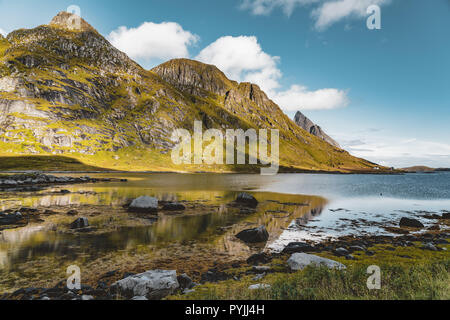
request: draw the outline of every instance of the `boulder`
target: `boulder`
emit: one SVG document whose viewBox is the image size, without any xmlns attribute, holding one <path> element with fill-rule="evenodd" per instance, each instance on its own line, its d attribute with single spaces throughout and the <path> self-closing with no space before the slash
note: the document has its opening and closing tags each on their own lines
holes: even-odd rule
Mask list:
<svg viewBox="0 0 450 320">
<path fill-rule="evenodd" d="M 183 204 L 177 203 L 167 203 L 166 205 L 165 203 L 162 210 L 165 211 L 182 211 L 186 210 L 186 208 Z"/>
<path fill-rule="evenodd" d="M 132 201 L 132 202 L 129 207 L 129 211 L 131 212 L 140 213 L 154 213 L 158 211 L 158 199 L 157 199 L 153 197 L 146 196 L 142 196 Z"/>
<path fill-rule="evenodd" d="M 144 297 L 150 300 L 159 300 L 175 292 L 179 287 L 176 271 L 158 270 L 153 270 L 140 274 L 131 276 L 118 281 L 111 286 L 111 292 L 116 295 L 129 299 L 136 297 Z"/>
<path fill-rule="evenodd" d="M 251 195 L 247 193 L 240 193 L 235 201 L 236 204 L 247 207 L 252 208 L 256 208 L 258 205 L 258 201 Z"/>
<path fill-rule="evenodd" d="M 406 218 L 402 218 L 400 222 L 400 227 L 403 227 L 416 228 L 420 229 L 424 228 L 424 225 L 419 221 L 415 219 Z"/>
<path fill-rule="evenodd" d="M 282 252 L 284 254 L 289 254 L 307 252 L 311 252 L 315 251 L 315 248 L 309 244 L 301 242 L 292 242 L 287 245 Z"/>
<path fill-rule="evenodd" d="M 258 243 L 267 242 L 269 238 L 269 234 L 265 226 L 262 226 L 257 228 L 245 230 L 237 234 L 236 237 L 241 240 L 247 243 Z"/>
<path fill-rule="evenodd" d="M 445 212 L 444 214 L 443 212 L 442 219 L 449 220 L 450 220 L 450 212 Z"/>
<path fill-rule="evenodd" d="M 346 269 L 346 266 L 336 261 L 324 258 L 317 256 L 304 253 L 295 253 L 289 258 L 288 263 L 289 267 L 294 271 L 302 270 L 311 265 L 316 266 L 324 266 L 331 269 L 335 269 L 342 270 Z"/>
<path fill-rule="evenodd" d="M 81 229 L 89 227 L 88 219 L 84 217 L 82 217 L 75 220 L 75 221 L 70 224 L 70 228 L 73 229 Z"/>
</svg>

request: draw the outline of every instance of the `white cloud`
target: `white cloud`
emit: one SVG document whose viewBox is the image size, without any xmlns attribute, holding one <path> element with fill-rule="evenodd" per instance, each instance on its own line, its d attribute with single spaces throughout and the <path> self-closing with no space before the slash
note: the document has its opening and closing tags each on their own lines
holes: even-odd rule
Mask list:
<svg viewBox="0 0 450 320">
<path fill-rule="evenodd" d="M 240 7 L 244 10 L 249 10 L 255 15 L 267 15 L 271 13 L 275 8 L 281 8 L 285 14 L 289 16 L 293 13 L 294 9 L 298 6 L 302 6 L 306 5 L 320 1 L 321 0 L 243 0 L 243 1 Z"/>
<path fill-rule="evenodd" d="M 252 36 L 245 36 L 235 37 L 227 36 L 218 39 L 200 52 L 196 59 L 205 63 L 212 64 L 216 66 L 224 72 L 229 78 L 234 80 L 254 83 L 260 86 L 263 91 L 286 111 L 314 109 L 331 109 L 346 106 L 349 100 L 345 91 L 334 89 L 322 89 L 315 91 L 309 91 L 306 87 L 298 85 L 294 85 L 289 89 L 285 91 L 280 90 L 281 86 L 280 81 L 282 77 L 282 73 L 278 67 L 280 61 L 279 57 L 270 55 L 263 51 L 256 37 Z"/>
<path fill-rule="evenodd" d="M 0 29 L 0 34 L 5 37 L 7 36 L 7 32 L 1 28 Z"/>
<path fill-rule="evenodd" d="M 361 157 L 386 166 L 399 168 L 420 165 L 424 165 L 432 167 L 450 167 L 450 144 L 438 142 L 434 142 L 415 138 L 394 138 L 397 134 L 386 135 L 372 134 L 366 137 L 360 137 L 355 141 L 355 135 L 342 136 L 336 135 L 344 148 L 357 157 Z"/>
<path fill-rule="evenodd" d="M 244 10 L 248 10 L 255 15 L 268 15 L 275 9 L 280 8 L 289 17 L 297 7 L 313 6 L 311 16 L 314 20 L 315 28 L 318 30 L 324 30 L 333 24 L 347 18 L 363 18 L 367 16 L 367 8 L 371 5 L 382 5 L 389 4 L 392 0 L 242 0 L 240 8 Z"/>
<path fill-rule="evenodd" d="M 263 90 L 267 91 L 271 91 L 279 87 L 278 81 L 282 75 L 280 71 L 277 67 L 280 58 L 271 56 L 263 51 L 256 37 L 252 36 L 241 36 L 237 37 L 227 36 L 218 39 L 200 52 L 196 59 L 203 62 L 214 65 L 224 72 L 230 78 L 242 82 L 242 81 L 255 83 L 260 85 Z"/>
<path fill-rule="evenodd" d="M 323 30 L 327 28 L 333 24 L 342 20 L 348 17 L 363 18 L 367 16 L 367 8 L 372 5 L 382 5 L 387 3 L 391 0 L 337 0 L 333 1 L 327 1 L 322 4 L 312 12 L 312 16 L 316 19 L 315 25 L 316 29 Z"/>
<path fill-rule="evenodd" d="M 148 61 L 154 59 L 166 60 L 176 58 L 185 58 L 189 57 L 189 47 L 195 44 L 199 40 L 198 36 L 184 30 L 178 23 L 170 22 L 163 22 L 159 24 L 151 22 L 146 22 L 136 28 L 128 28 L 124 26 L 120 27 L 109 34 L 108 39 L 115 47 L 124 52 L 134 59 L 143 59 Z"/>
<path fill-rule="evenodd" d="M 346 91 L 335 89 L 321 89 L 314 91 L 310 91 L 305 87 L 297 85 L 293 85 L 288 91 L 277 92 L 273 98 L 273 100 L 287 111 L 308 110 L 320 110 L 333 109 L 347 106 L 350 102 Z"/>
</svg>

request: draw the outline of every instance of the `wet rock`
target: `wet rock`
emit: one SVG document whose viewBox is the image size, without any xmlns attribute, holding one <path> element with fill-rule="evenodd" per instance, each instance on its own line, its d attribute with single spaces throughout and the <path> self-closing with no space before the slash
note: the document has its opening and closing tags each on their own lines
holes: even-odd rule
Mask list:
<svg viewBox="0 0 450 320">
<path fill-rule="evenodd" d="M 424 225 L 419 221 L 415 219 L 406 218 L 402 218 L 400 222 L 400 227 L 405 227 L 421 229 L 424 228 Z"/>
<path fill-rule="evenodd" d="M 81 300 L 85 301 L 89 301 L 94 300 L 94 297 L 90 295 L 82 295 L 81 298 Z"/>
<path fill-rule="evenodd" d="M 186 274 L 183 274 L 177 277 L 177 278 L 179 285 L 181 289 L 191 289 L 195 286 L 194 283 L 190 277 Z"/>
<path fill-rule="evenodd" d="M 167 203 L 166 205 L 165 203 L 162 210 L 165 211 L 182 211 L 186 210 L 186 208 L 183 204 L 177 203 Z"/>
<path fill-rule="evenodd" d="M 144 273 L 128 277 L 119 281 L 118 281 L 111 286 L 111 292 L 116 295 L 130 299 L 137 296 L 141 297 L 145 297 L 150 300 L 159 300 L 175 292 L 180 287 L 177 278 L 176 271 L 158 270 L 154 270 L 152 271 L 148 271 Z"/>
<path fill-rule="evenodd" d="M 128 209 L 130 212 L 141 213 L 156 213 L 158 210 L 158 199 L 157 199 L 153 197 L 146 196 L 142 196 L 132 201 Z"/>
<path fill-rule="evenodd" d="M 235 201 L 236 204 L 251 208 L 256 208 L 258 205 L 258 201 L 251 195 L 247 193 L 240 193 Z"/>
<path fill-rule="evenodd" d="M 346 269 L 346 266 L 336 261 L 304 253 L 297 253 L 292 255 L 288 261 L 289 268 L 294 271 L 302 270 L 311 265 L 316 266 L 324 266 L 331 269 L 335 269 L 342 270 Z"/>
<path fill-rule="evenodd" d="M 443 212 L 442 219 L 449 220 L 450 220 L 450 212 L 445 212 L 444 214 Z"/>
<path fill-rule="evenodd" d="M 273 260 L 272 259 L 268 254 L 264 253 L 258 253 L 251 256 L 247 259 L 247 263 L 250 265 L 265 264 L 266 264 Z"/>
<path fill-rule="evenodd" d="M 257 228 L 245 230 L 237 234 L 236 237 L 241 240 L 247 243 L 258 243 L 267 242 L 269 238 L 269 234 L 266 229 L 265 226 L 262 226 Z"/>
<path fill-rule="evenodd" d="M 21 213 L 20 212 L 17 212 L 8 214 L 5 213 L 1 213 L 0 216 L 0 225 L 15 225 L 20 223 L 23 222 L 23 217 Z"/>
<path fill-rule="evenodd" d="M 70 224 L 70 228 L 73 229 L 81 229 L 89 227 L 88 219 L 84 217 L 82 217 L 75 220 L 75 221 Z"/>
<path fill-rule="evenodd" d="M 289 254 L 307 252 L 314 252 L 315 250 L 315 248 L 309 244 L 301 242 L 292 242 L 287 245 L 282 252 L 284 254 Z"/>
</svg>

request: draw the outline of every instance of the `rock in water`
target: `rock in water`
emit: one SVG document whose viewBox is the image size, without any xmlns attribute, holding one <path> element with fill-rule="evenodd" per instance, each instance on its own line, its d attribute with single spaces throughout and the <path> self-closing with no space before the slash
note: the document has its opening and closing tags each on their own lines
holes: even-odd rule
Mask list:
<svg viewBox="0 0 450 320">
<path fill-rule="evenodd" d="M 292 255 L 288 261 L 289 268 L 294 271 L 302 270 L 311 265 L 318 266 L 324 266 L 333 269 L 343 270 L 346 269 L 346 266 L 336 261 L 324 258 L 317 256 L 304 253 L 297 253 Z"/>
<path fill-rule="evenodd" d="M 70 224 L 70 228 L 73 229 L 81 229 L 89 227 L 88 219 L 84 217 L 82 217 L 75 220 L 75 221 Z"/>
<path fill-rule="evenodd" d="M 131 212 L 142 213 L 156 213 L 158 210 L 158 199 L 157 199 L 153 197 L 146 196 L 142 196 L 132 201 L 132 202 L 129 207 L 129 211 Z"/>
<path fill-rule="evenodd" d="M 236 201 L 234 202 L 237 204 L 251 208 L 256 208 L 258 205 L 258 201 L 251 195 L 247 193 L 240 193 L 237 197 Z"/>
<path fill-rule="evenodd" d="M 400 222 L 400 227 L 405 227 L 416 228 L 420 229 L 424 228 L 424 225 L 419 221 L 415 219 L 406 218 L 402 218 Z"/>
<path fill-rule="evenodd" d="M 247 243 L 256 243 L 267 242 L 269 238 L 269 234 L 265 226 L 262 226 L 257 228 L 245 230 L 237 234 L 236 237 L 241 240 Z"/>
<path fill-rule="evenodd" d="M 169 295 L 174 293 L 179 287 L 176 271 L 156 270 L 152 270 L 144 273 L 128 277 L 119 281 L 118 281 L 111 286 L 111 292 L 125 298 L 130 299 L 134 297 L 144 297 L 150 300 L 160 300 Z"/>
<path fill-rule="evenodd" d="M 292 242 L 294 243 L 289 243 L 282 252 L 282 253 L 287 254 L 299 253 L 304 252 L 311 252 L 315 251 L 315 248 L 312 246 L 306 243 L 300 242 Z"/>
</svg>

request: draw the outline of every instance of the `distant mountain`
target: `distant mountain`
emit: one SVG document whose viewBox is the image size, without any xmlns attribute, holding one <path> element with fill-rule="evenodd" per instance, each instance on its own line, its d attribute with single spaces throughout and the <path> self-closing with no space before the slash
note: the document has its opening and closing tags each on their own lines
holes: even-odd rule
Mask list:
<svg viewBox="0 0 450 320">
<path fill-rule="evenodd" d="M 69 23 L 74 16 L 67 13 L 59 13 L 50 24 L 31 29 L 20 29 L 0 38 L 0 156 L 29 155 L 64 155 L 96 167 L 126 170 L 192 170 L 235 171 L 243 168 L 232 166 L 190 167 L 173 165 L 170 158 L 170 151 L 174 146 L 171 136 L 174 129 L 183 128 L 192 132 L 195 119 L 202 121 L 204 128 L 230 129 L 271 128 L 280 130 L 280 141 L 281 166 L 290 170 L 312 170 L 352 172 L 373 171 L 376 165 L 365 160 L 353 157 L 348 153 L 325 142 L 310 133 L 316 133 L 321 128 L 305 131 L 288 118 L 282 111 L 256 84 L 232 82 L 218 68 L 195 61 L 183 59 L 169 61 L 149 71 L 144 69 L 125 54 L 115 48 L 83 19 L 79 31 L 71 29 Z"/>
<path fill-rule="evenodd" d="M 428 167 L 426 166 L 412 166 L 414 167 L 402 168 L 401 170 L 408 172 L 414 173 L 415 172 L 433 172 L 437 171 L 437 169 Z"/>
<path fill-rule="evenodd" d="M 309 133 L 325 141 L 333 146 L 340 149 L 340 145 L 323 131 L 321 127 L 315 124 L 308 118 L 299 111 L 296 114 L 294 119 L 295 123 Z"/>
</svg>

